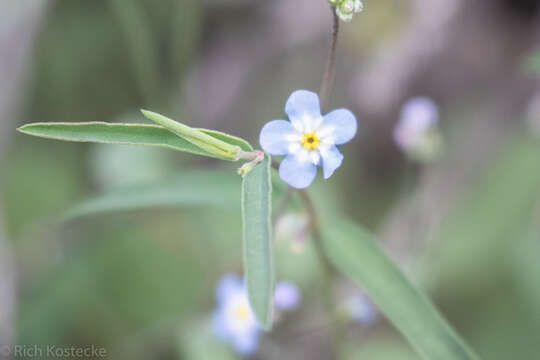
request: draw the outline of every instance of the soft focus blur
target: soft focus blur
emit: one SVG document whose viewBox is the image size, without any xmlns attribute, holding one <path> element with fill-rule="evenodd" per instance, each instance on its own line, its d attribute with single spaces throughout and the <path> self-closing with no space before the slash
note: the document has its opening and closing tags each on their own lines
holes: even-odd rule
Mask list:
<svg viewBox="0 0 540 360">
<path fill-rule="evenodd" d="M 17 344 L 99 347 L 112 359 L 235 359 L 237 355 L 211 335 L 208 326 L 215 305 L 214 286 L 223 273 L 241 272 L 241 233 L 239 205 L 232 203 L 231 209 L 161 208 L 88 216 L 65 222 L 57 220 L 63 212 L 83 200 L 128 185 L 158 181 L 198 169 L 223 168 L 241 186 L 235 172 L 238 164 L 224 163 L 169 150 L 62 142 L 29 137 L 14 130 L 23 123 L 58 121 L 145 122 L 137 109 L 152 109 L 190 125 L 230 132 L 258 145 L 258 130 L 269 120 L 284 117 L 283 105 L 294 89 L 319 90 L 330 38 L 331 16 L 326 0 L 284 0 L 264 1 L 228 0 L 104 0 L 0 0 L 0 345 L 9 348 Z M 319 177 L 310 190 L 322 215 L 343 211 L 378 235 L 382 245 L 414 282 L 427 292 L 455 328 L 485 360 L 540 359 L 540 153 L 537 139 L 540 135 L 540 0 L 366 0 L 364 12 L 342 26 L 338 46 L 336 81 L 329 108 L 348 107 L 359 119 L 358 137 L 342 149 L 346 161 L 328 182 Z M 278 280 L 294 281 L 303 292 L 300 309 L 280 319 L 273 332 L 262 339 L 257 359 L 329 359 L 327 332 L 319 283 L 320 271 L 309 243 L 299 232 L 301 217 L 291 214 L 276 240 Z M 445 145 L 443 156 L 426 165 L 409 160 L 393 141 L 392 132 L 404 103 L 417 96 L 430 97 L 439 107 L 439 125 Z M 340 340 L 340 359 L 401 360 L 420 359 L 382 315 L 370 325 L 351 324 Z M 348 295 L 362 291 L 343 279 L 335 296 L 345 302 Z"/>
</svg>

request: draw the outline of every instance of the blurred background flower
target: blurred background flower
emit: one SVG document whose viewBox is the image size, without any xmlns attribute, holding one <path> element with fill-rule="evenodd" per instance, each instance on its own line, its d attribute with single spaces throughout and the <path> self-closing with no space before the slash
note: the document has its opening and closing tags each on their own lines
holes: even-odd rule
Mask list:
<svg viewBox="0 0 540 360">
<path fill-rule="evenodd" d="M 411 159 L 423 162 L 428 162 L 432 161 L 438 157 L 442 151 L 443 144 L 439 128 L 438 129 L 439 111 L 437 106 L 431 99 L 424 97 L 416 97 L 407 101 L 404 105 L 401 110 L 399 121 L 394 128 L 393 135 L 395 141 L 399 148 L 407 154 Z"/>
<path fill-rule="evenodd" d="M 296 285 L 291 282 L 283 281 L 277 283 L 275 289 L 274 301 L 274 305 L 277 310 L 288 311 L 294 310 L 299 306 L 301 299 L 301 295 L 300 291 Z"/>
<path fill-rule="evenodd" d="M 256 320 L 253 312 L 250 306 L 245 287 L 242 279 L 234 275 L 225 275 L 219 282 L 216 290 L 217 308 L 213 316 L 213 323 L 215 332 L 218 337 L 227 342 L 231 343 L 236 352 L 242 355 L 250 355 L 256 352 L 258 345 L 261 330 Z"/>
<path fill-rule="evenodd" d="M 344 306 L 344 310 L 351 320 L 361 325 L 368 326 L 374 324 L 377 317 L 377 312 L 373 304 L 367 297 L 365 294 L 358 293 L 349 296 L 346 300 Z"/>
<path fill-rule="evenodd" d="M 243 280 L 239 277 L 233 274 L 227 274 L 221 278 L 216 287 L 216 293 L 217 307 L 212 317 L 213 327 L 215 334 L 223 341 L 231 344 L 235 351 L 239 354 L 245 356 L 253 355 L 258 350 L 259 344 L 259 340 L 262 334 L 262 330 L 255 317 L 248 300 L 247 293 Z M 278 282 L 275 287 L 274 302 L 275 310 L 280 311 L 292 311 L 299 305 L 301 297 L 300 291 L 296 285 L 291 282 Z"/>
</svg>

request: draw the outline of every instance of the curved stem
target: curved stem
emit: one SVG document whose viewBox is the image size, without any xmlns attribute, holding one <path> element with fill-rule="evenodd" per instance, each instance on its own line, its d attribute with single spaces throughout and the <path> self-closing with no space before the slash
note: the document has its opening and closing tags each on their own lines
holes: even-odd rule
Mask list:
<svg viewBox="0 0 540 360">
<path fill-rule="evenodd" d="M 323 77 L 319 93 L 321 109 L 323 111 L 325 111 L 328 104 L 329 99 L 332 87 L 334 82 L 335 70 L 335 62 L 336 56 L 337 42 L 339 30 L 339 19 L 337 15 L 334 7 L 330 7 L 333 17 L 333 23 L 332 34 L 326 67 Z"/>
</svg>

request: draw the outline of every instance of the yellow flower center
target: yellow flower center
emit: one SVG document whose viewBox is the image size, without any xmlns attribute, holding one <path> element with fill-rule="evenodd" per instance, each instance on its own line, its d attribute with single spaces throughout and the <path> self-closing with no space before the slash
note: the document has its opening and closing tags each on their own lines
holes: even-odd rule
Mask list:
<svg viewBox="0 0 540 360">
<path fill-rule="evenodd" d="M 314 132 L 307 132 L 302 135 L 301 142 L 301 143 L 305 149 L 312 150 L 317 149 L 318 145 L 319 147 L 320 140 L 319 136 Z"/>
<path fill-rule="evenodd" d="M 247 303 L 243 303 L 238 305 L 233 309 L 233 314 L 234 318 L 238 321 L 246 321 L 249 316 L 249 310 L 250 310 Z"/>
</svg>

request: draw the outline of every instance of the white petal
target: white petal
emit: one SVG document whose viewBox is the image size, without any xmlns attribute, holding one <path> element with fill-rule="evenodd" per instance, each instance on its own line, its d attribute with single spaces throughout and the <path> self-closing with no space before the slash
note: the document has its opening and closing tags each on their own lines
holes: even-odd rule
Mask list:
<svg viewBox="0 0 540 360">
<path fill-rule="evenodd" d="M 288 152 L 291 154 L 297 154 L 301 149 L 301 145 L 298 143 L 291 143 L 288 148 Z"/>
<path fill-rule="evenodd" d="M 318 151 L 311 151 L 310 154 L 311 162 L 312 160 L 313 164 L 318 165 L 321 157 Z"/>
<path fill-rule="evenodd" d="M 310 158 L 309 152 L 307 149 L 303 148 L 301 148 L 296 154 L 298 162 L 303 163 L 309 162 Z"/>
<path fill-rule="evenodd" d="M 293 132 L 285 136 L 285 139 L 289 142 L 300 142 L 301 140 L 302 135 L 301 134 L 296 132 Z"/>
</svg>

